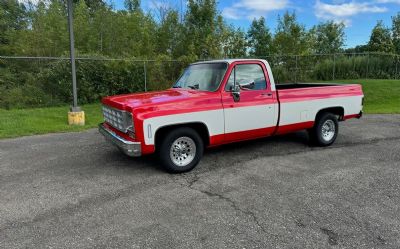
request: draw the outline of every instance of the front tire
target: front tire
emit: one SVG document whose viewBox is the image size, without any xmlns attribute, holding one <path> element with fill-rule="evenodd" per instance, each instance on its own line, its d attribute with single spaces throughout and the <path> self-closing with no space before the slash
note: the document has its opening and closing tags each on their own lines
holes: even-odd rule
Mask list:
<svg viewBox="0 0 400 249">
<path fill-rule="evenodd" d="M 310 139 L 310 142 L 315 145 L 322 146 L 328 146 L 332 144 L 336 139 L 338 134 L 339 128 L 337 117 L 334 114 L 330 113 L 323 113 L 320 115 L 318 115 L 314 126 L 312 129 L 308 130 Z"/>
<path fill-rule="evenodd" d="M 167 133 L 162 139 L 161 143 L 159 147 L 159 156 L 161 163 L 168 172 L 175 173 L 181 173 L 189 171 L 193 169 L 199 162 L 203 154 L 204 149 L 204 145 L 203 141 L 199 135 L 194 129 L 186 127 L 182 127 L 173 130 Z"/>
</svg>

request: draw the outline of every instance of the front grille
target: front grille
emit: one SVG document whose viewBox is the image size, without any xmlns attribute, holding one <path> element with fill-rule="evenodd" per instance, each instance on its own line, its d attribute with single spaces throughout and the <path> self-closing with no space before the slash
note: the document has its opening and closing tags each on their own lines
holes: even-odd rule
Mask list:
<svg viewBox="0 0 400 249">
<path fill-rule="evenodd" d="M 115 109 L 108 106 L 103 106 L 102 108 L 103 112 L 104 120 L 109 124 L 115 128 L 126 133 L 130 128 L 133 132 L 133 126 L 132 115 L 129 113 L 125 111 Z"/>
</svg>

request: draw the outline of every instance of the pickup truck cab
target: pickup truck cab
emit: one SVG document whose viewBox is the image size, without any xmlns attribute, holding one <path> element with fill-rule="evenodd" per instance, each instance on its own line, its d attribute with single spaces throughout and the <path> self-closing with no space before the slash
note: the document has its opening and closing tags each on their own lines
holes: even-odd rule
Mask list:
<svg viewBox="0 0 400 249">
<path fill-rule="evenodd" d="M 271 69 L 267 61 L 255 59 L 232 59 L 201 62 L 190 64 L 170 90 L 112 96 L 102 98 L 103 112 L 105 122 L 99 125 L 99 132 L 128 156 L 139 156 L 156 152 L 165 169 L 171 172 L 183 172 L 193 169 L 199 162 L 205 148 L 235 142 L 304 130 L 308 131 L 311 143 L 321 146 L 331 145 L 337 137 L 339 128 L 338 121 L 361 117 L 363 105 L 363 94 L 361 86 L 357 84 L 275 84 Z"/>
</svg>

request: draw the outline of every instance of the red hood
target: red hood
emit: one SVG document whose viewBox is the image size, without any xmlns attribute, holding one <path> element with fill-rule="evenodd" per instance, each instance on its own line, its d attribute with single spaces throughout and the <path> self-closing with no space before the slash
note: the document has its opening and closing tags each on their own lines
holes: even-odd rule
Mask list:
<svg viewBox="0 0 400 249">
<path fill-rule="evenodd" d="M 209 92 L 196 90 L 178 89 L 168 89 L 168 90 L 152 92 L 128 94 L 104 97 L 102 103 L 122 110 L 131 111 L 134 109 L 151 110 L 179 109 L 194 108 L 200 104 L 206 105 L 211 103 L 215 104 L 217 100 L 220 103 L 221 98 L 219 92 Z"/>
</svg>

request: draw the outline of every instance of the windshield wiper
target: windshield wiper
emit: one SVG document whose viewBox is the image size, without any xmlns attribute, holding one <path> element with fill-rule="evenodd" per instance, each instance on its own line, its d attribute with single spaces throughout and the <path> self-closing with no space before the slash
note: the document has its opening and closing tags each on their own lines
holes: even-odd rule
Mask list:
<svg viewBox="0 0 400 249">
<path fill-rule="evenodd" d="M 175 85 L 171 88 L 182 88 L 182 86 L 176 85 Z"/>
<path fill-rule="evenodd" d="M 196 85 L 188 85 L 189 88 L 194 89 L 199 89 L 199 84 L 194 84 Z"/>
</svg>

